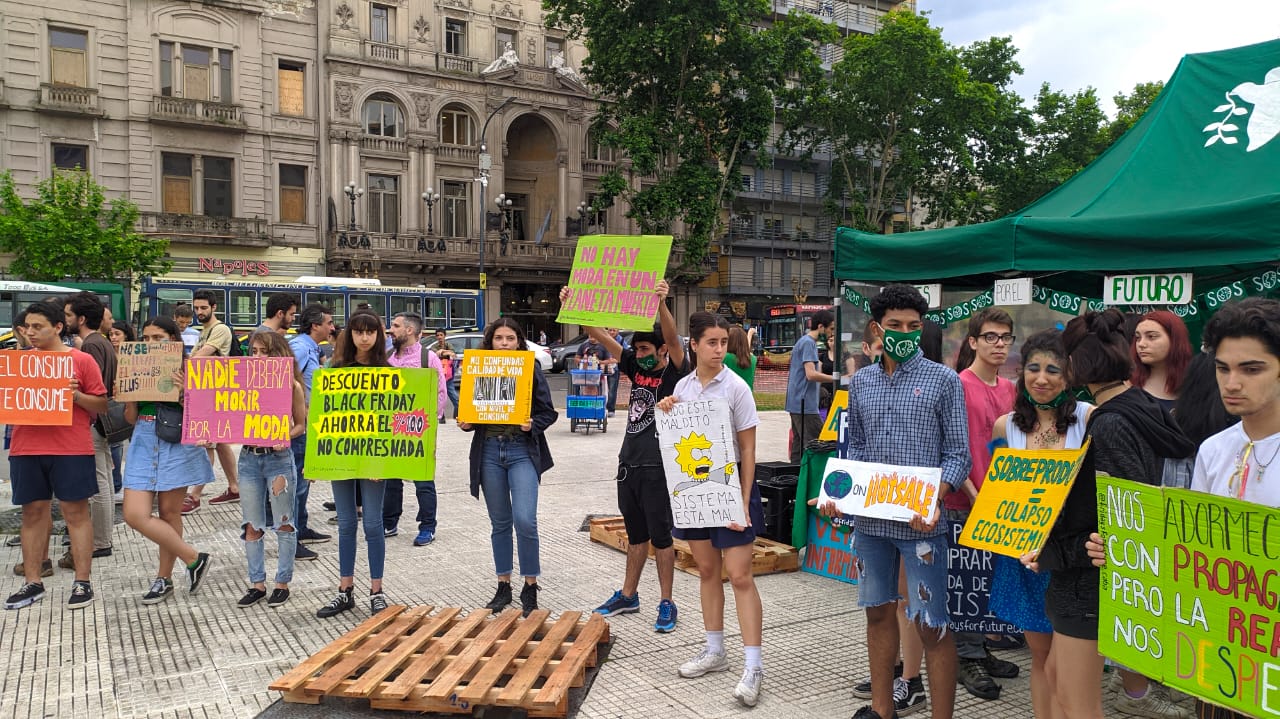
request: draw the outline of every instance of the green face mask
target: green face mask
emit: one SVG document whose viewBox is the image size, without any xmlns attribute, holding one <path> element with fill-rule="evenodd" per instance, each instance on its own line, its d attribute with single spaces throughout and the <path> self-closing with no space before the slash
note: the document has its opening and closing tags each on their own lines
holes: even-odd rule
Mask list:
<svg viewBox="0 0 1280 719">
<path fill-rule="evenodd" d="M 817 337 L 816 341 L 818 345 L 825 345 L 827 342 L 827 335 L 824 333 L 820 333 Z"/>
<path fill-rule="evenodd" d="M 637 357 L 636 361 L 638 366 L 643 370 L 650 371 L 654 369 L 658 366 L 658 359 L 656 355 L 651 354 L 643 357 Z"/>
<path fill-rule="evenodd" d="M 1089 389 L 1087 385 L 1082 386 L 1070 389 L 1069 392 L 1075 396 L 1077 400 L 1083 402 L 1091 404 L 1095 404 L 1095 398 L 1093 394 Z"/>
<path fill-rule="evenodd" d="M 897 362 L 903 362 L 910 358 L 918 351 L 923 330 L 918 330 L 911 332 L 900 332 L 881 328 L 884 334 L 883 341 L 883 353 Z"/>
<path fill-rule="evenodd" d="M 1024 388 L 1022 392 L 1024 398 L 1035 407 L 1042 410 L 1049 410 L 1058 408 L 1066 401 L 1069 395 L 1065 390 L 1048 403 L 1039 403 L 1032 397 L 1028 390 Z"/>
</svg>

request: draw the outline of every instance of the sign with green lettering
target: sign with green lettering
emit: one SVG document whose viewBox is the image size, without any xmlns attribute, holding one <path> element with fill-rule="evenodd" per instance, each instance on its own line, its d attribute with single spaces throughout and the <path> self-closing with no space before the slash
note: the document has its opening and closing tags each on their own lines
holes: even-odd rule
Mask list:
<svg viewBox="0 0 1280 719">
<path fill-rule="evenodd" d="M 654 288 L 664 279 L 673 238 L 669 236 L 644 235 L 640 236 L 597 235 L 581 237 L 576 245 L 573 265 L 568 285 L 570 296 L 562 303 L 557 323 L 647 331 L 652 329 L 658 310 L 659 300 Z"/>
<path fill-rule="evenodd" d="M 1169 273 L 1171 274 L 1117 275 L 1105 277 L 1103 301 L 1105 305 L 1184 305 L 1192 302 L 1192 273 Z"/>
<path fill-rule="evenodd" d="M 430 369 L 378 367 L 364 368 L 318 369 L 314 374 L 306 437 L 305 476 L 310 480 L 381 479 L 433 481 L 437 427 L 437 370 Z"/>
<path fill-rule="evenodd" d="M 1209 702 L 1252 716 L 1280 716 L 1280 615 L 1277 604 L 1280 593 L 1280 509 L 1182 489 L 1165 489 L 1100 475 L 1097 480 L 1099 527 L 1106 545 L 1107 565 L 1100 570 L 1099 650 L 1102 654 L 1153 679 Z"/>
</svg>

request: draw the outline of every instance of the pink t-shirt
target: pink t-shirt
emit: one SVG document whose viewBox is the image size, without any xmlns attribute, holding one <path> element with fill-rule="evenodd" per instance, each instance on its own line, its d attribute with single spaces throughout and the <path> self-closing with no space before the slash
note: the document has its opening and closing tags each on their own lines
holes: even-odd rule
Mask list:
<svg viewBox="0 0 1280 719">
<path fill-rule="evenodd" d="M 992 437 L 992 429 L 998 418 L 1012 411 L 1016 395 L 1016 385 L 1008 379 L 998 377 L 996 386 L 991 386 L 967 368 L 958 374 L 964 391 L 968 418 L 969 445 L 972 462 L 969 478 L 979 490 L 991 459 L 991 453 L 988 447 Z M 948 509 L 967 510 L 971 508 L 971 503 L 967 495 L 962 490 L 949 493 L 943 502 Z"/>
</svg>

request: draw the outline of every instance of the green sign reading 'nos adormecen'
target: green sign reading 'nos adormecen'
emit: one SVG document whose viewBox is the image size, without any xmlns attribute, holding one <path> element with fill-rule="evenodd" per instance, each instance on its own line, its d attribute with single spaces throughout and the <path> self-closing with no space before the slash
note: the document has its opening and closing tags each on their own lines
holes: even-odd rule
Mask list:
<svg viewBox="0 0 1280 719">
<path fill-rule="evenodd" d="M 1107 565 L 1100 570 L 1099 650 L 1102 654 L 1146 676 L 1213 703 L 1253 716 L 1280 716 L 1280 613 L 1276 612 L 1280 588 L 1280 509 L 1182 489 L 1166 489 L 1099 475 L 1097 482 L 1099 526 L 1106 545 Z"/>
</svg>

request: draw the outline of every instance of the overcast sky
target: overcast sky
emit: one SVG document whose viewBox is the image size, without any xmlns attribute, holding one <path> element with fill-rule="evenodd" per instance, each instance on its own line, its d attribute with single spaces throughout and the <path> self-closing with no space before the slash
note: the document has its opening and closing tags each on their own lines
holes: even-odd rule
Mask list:
<svg viewBox="0 0 1280 719">
<path fill-rule="evenodd" d="M 1113 94 L 1129 91 L 1136 83 L 1169 79 L 1182 55 L 1245 45 L 1280 37 L 1280 0 L 991 0 L 918 0 L 918 10 L 928 11 L 931 24 L 942 27 L 944 39 L 954 45 L 965 45 L 986 37 L 1010 35 L 1020 51 L 1018 56 L 1025 73 L 1015 81 L 1015 90 L 1026 99 L 1034 96 L 1042 82 L 1048 81 L 1054 88 L 1075 91 L 1090 85 L 1096 88 L 1105 111 L 1114 114 Z"/>
</svg>

